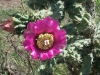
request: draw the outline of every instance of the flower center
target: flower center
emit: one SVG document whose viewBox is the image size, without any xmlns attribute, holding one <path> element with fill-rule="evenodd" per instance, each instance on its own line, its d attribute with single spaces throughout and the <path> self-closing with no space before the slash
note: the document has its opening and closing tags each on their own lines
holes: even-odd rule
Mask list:
<svg viewBox="0 0 100 75">
<path fill-rule="evenodd" d="M 45 50 L 49 49 L 53 44 L 54 40 L 53 35 L 51 34 L 46 33 L 44 34 L 40 34 L 37 39 L 37 45 L 40 49 Z"/>
</svg>

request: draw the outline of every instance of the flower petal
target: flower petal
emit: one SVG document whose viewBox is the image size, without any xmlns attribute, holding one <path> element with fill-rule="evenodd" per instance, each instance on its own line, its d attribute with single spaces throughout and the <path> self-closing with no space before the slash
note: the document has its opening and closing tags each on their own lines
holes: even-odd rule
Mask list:
<svg viewBox="0 0 100 75">
<path fill-rule="evenodd" d="M 40 60 L 43 60 L 41 61 L 48 59 L 48 54 L 46 53 L 41 53 L 40 56 Z"/>
<path fill-rule="evenodd" d="M 34 33 L 40 34 L 38 33 L 44 33 L 47 29 L 46 24 L 41 20 L 37 20 L 36 25 L 34 28 Z"/>
<path fill-rule="evenodd" d="M 30 33 L 28 36 L 27 34 L 25 41 L 23 43 L 24 46 L 26 50 L 32 49 L 30 47 L 31 44 L 32 46 L 35 42 L 32 35 Z"/>
<path fill-rule="evenodd" d="M 29 30 L 33 31 L 33 29 L 36 24 L 34 22 L 30 22 L 27 26 L 27 30 Z"/>
<path fill-rule="evenodd" d="M 30 44 L 31 44 L 29 40 L 25 40 L 23 43 L 23 44 L 25 48 L 25 50 L 30 50 L 31 49 Z"/>
<path fill-rule="evenodd" d="M 32 50 L 32 52 L 30 54 L 33 60 L 34 59 L 38 59 L 39 57 L 38 53 L 36 52 L 38 51 Z"/>
<path fill-rule="evenodd" d="M 51 50 L 50 50 L 46 53 L 48 53 L 48 59 L 50 59 L 54 57 L 54 52 Z"/>
<path fill-rule="evenodd" d="M 59 24 L 58 20 L 55 20 L 48 16 L 49 17 L 44 18 L 43 21 L 45 22 L 47 29 L 48 27 L 48 32 L 54 31 L 55 29 L 59 29 Z"/>
<path fill-rule="evenodd" d="M 62 52 L 62 49 L 59 49 L 61 48 L 55 45 L 52 49 L 53 49 L 54 56 Z"/>
<path fill-rule="evenodd" d="M 56 30 L 54 33 L 55 44 L 59 44 L 57 45 L 60 46 L 62 49 L 65 45 L 66 47 L 67 42 L 66 37 L 66 31 L 64 30 Z"/>
</svg>

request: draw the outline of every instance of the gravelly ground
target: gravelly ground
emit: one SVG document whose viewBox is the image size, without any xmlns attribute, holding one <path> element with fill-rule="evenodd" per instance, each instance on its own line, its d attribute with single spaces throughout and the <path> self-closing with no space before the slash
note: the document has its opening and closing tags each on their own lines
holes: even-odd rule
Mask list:
<svg viewBox="0 0 100 75">
<path fill-rule="evenodd" d="M 15 7 L 20 8 L 21 6 L 21 0 L 0 0 L 0 7 L 5 10 L 6 10 L 13 8 L 17 8 Z"/>
</svg>

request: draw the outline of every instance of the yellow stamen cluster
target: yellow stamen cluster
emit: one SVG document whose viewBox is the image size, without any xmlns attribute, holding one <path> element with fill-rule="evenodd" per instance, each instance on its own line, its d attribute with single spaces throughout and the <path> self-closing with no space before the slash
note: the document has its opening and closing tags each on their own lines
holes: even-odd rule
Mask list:
<svg viewBox="0 0 100 75">
<path fill-rule="evenodd" d="M 46 33 L 44 34 L 40 34 L 37 39 L 37 45 L 40 49 L 45 50 L 49 49 L 53 44 L 54 40 L 53 35 L 51 34 Z"/>
</svg>

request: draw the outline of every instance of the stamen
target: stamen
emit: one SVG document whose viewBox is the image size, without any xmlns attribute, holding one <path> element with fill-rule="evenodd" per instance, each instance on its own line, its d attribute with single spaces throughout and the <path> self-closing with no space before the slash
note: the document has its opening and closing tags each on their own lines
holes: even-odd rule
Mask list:
<svg viewBox="0 0 100 75">
<path fill-rule="evenodd" d="M 53 35 L 51 34 L 46 33 L 44 34 L 40 34 L 37 39 L 37 45 L 40 49 L 45 50 L 50 49 L 48 48 L 52 47 L 54 40 Z"/>
</svg>

